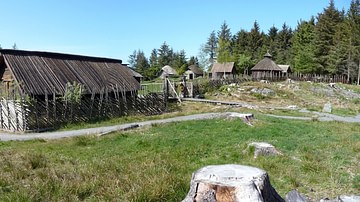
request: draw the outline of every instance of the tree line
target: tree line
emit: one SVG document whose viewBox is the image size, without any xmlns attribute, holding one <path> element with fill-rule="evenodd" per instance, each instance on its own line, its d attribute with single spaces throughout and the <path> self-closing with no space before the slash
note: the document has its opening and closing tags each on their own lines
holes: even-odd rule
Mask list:
<svg viewBox="0 0 360 202">
<path fill-rule="evenodd" d="M 188 65 L 195 64 L 206 70 L 210 68 L 214 62 L 234 62 L 239 74 L 248 74 L 250 69 L 268 52 L 273 56 L 273 60 L 278 64 L 289 64 L 297 72 L 302 73 L 335 75 L 336 74 L 347 75 L 349 79 L 353 79 L 357 77 L 360 57 L 360 0 L 352 0 L 348 10 L 338 10 L 335 6 L 333 0 L 330 0 L 329 5 L 320 13 L 307 20 L 300 20 L 294 31 L 285 23 L 279 28 L 272 26 L 266 34 L 260 30 L 260 26 L 256 20 L 249 31 L 242 29 L 233 34 L 225 20 L 219 30 L 211 32 L 205 43 L 201 45 L 199 55 L 196 57 L 192 56 L 188 61 L 184 50 L 175 53 L 172 48 L 164 42 L 159 49 L 153 49 L 148 60 L 141 50 L 135 51 L 129 58 L 130 66 L 140 73 L 147 79 L 155 78 L 161 67 L 169 65 L 177 69 L 178 73 L 183 73 Z"/>
</svg>

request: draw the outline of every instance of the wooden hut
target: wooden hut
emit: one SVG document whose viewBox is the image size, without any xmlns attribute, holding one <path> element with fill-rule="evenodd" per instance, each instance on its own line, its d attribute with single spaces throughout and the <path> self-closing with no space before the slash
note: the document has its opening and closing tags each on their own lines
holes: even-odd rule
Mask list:
<svg viewBox="0 0 360 202">
<path fill-rule="evenodd" d="M 236 69 L 234 65 L 234 62 L 227 62 L 223 63 L 214 63 L 210 73 L 209 77 L 213 79 L 232 79 L 236 77 Z"/>
<path fill-rule="evenodd" d="M 186 79 L 191 80 L 198 77 L 202 77 L 204 73 L 203 70 L 202 70 L 196 65 L 190 65 L 185 72 Z"/>
<path fill-rule="evenodd" d="M 163 79 L 167 76 L 169 77 L 176 76 L 178 75 L 175 69 L 168 65 L 165 65 L 165 66 L 161 68 L 160 78 Z"/>
<path fill-rule="evenodd" d="M 293 73 L 292 69 L 290 65 L 278 65 L 282 70 L 282 75 L 283 77 L 287 77 L 289 74 Z"/>
<path fill-rule="evenodd" d="M 0 89 L 2 96 L 0 104 L 0 128 L 8 130 L 18 130 L 22 131 L 43 128 L 50 128 L 60 123 L 82 121 L 119 116 L 127 114 L 132 110 L 137 111 L 145 111 L 138 108 L 138 103 L 141 99 L 136 97 L 136 93 L 140 88 L 140 83 L 135 79 L 136 75 L 127 67 L 123 65 L 121 60 L 105 58 L 56 53 L 34 51 L 12 50 L 1 49 L 0 52 L 0 75 L 2 86 Z"/>
<path fill-rule="evenodd" d="M 251 74 L 252 78 L 257 80 L 262 79 L 269 79 L 278 78 L 282 76 L 282 73 L 283 69 L 282 69 L 272 60 L 272 56 L 267 52 L 264 56 L 264 58 L 255 65 L 251 70 Z"/>
</svg>

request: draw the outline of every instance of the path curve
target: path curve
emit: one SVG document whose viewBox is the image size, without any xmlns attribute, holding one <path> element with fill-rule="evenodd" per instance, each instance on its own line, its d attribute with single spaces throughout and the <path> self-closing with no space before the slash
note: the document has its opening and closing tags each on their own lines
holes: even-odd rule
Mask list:
<svg viewBox="0 0 360 202">
<path fill-rule="evenodd" d="M 83 129 L 67 131 L 48 132 L 38 133 L 13 134 L 11 133 L 0 133 L 0 141 L 11 141 L 13 140 L 22 141 L 38 139 L 57 139 L 67 137 L 72 137 L 86 135 L 94 135 L 105 134 L 117 131 L 120 131 L 137 127 L 141 127 L 154 124 L 159 124 L 184 121 L 195 120 L 212 119 L 216 118 L 225 117 L 238 112 L 223 112 L 221 113 L 206 113 L 175 117 L 166 119 L 129 123 L 111 126 L 92 128 Z M 312 112 L 305 110 L 304 113 L 313 113 L 320 117 L 316 118 L 320 121 L 337 121 L 351 123 L 360 123 L 360 115 L 353 117 L 344 117 L 331 114 L 324 113 L 318 112 Z M 312 117 L 281 116 L 275 115 L 267 114 L 265 115 L 277 118 L 281 118 L 301 120 L 312 120 Z"/>
</svg>

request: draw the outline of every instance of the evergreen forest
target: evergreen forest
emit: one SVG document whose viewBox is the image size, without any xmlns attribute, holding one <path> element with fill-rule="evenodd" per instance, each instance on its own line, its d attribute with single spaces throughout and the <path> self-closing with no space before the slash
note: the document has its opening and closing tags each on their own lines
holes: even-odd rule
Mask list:
<svg viewBox="0 0 360 202">
<path fill-rule="evenodd" d="M 249 70 L 268 52 L 273 56 L 273 60 L 278 64 L 289 64 L 295 72 L 307 74 L 344 75 L 351 79 L 356 78 L 358 73 L 360 54 L 360 0 L 352 0 L 348 10 L 338 10 L 335 6 L 334 1 L 330 0 L 328 6 L 321 12 L 307 20 L 299 19 L 297 26 L 293 29 L 285 23 L 279 28 L 274 26 L 270 27 L 267 32 L 261 31 L 259 23 L 255 21 L 251 29 L 247 30 L 243 29 L 233 32 L 225 20 L 221 25 L 219 30 L 212 31 L 199 49 L 199 55 L 187 58 L 185 50 L 174 51 L 172 47 L 165 42 L 158 48 L 154 48 L 148 58 L 142 50 L 135 50 L 128 60 L 130 66 L 143 75 L 146 80 L 150 80 L 156 78 L 162 66 L 169 65 L 177 70 L 179 74 L 184 73 L 189 65 L 195 64 L 205 70 L 209 70 L 214 62 L 234 62 L 239 74 L 248 74 Z"/>
</svg>

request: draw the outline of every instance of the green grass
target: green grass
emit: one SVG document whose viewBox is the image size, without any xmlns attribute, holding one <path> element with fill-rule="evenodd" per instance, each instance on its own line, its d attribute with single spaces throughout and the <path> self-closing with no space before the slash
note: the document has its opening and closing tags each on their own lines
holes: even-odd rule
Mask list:
<svg viewBox="0 0 360 202">
<path fill-rule="evenodd" d="M 233 163 L 256 166 L 267 171 L 274 187 L 283 196 L 294 188 L 314 198 L 333 197 L 342 194 L 352 194 L 359 193 L 360 153 L 360 124 L 348 124 L 336 122 L 329 123 L 309 121 L 300 121 L 279 119 L 258 115 L 253 127 L 247 125 L 238 120 L 210 120 L 192 121 L 162 125 L 157 124 L 151 127 L 100 137 L 90 136 L 48 141 L 38 140 L 23 142 L 0 142 L 0 201 L 160 201 L 181 201 L 188 192 L 191 173 L 205 165 Z M 241 152 L 253 141 L 266 141 L 276 146 L 285 155 L 274 157 L 259 157 L 255 160 L 252 155 Z"/>
</svg>

